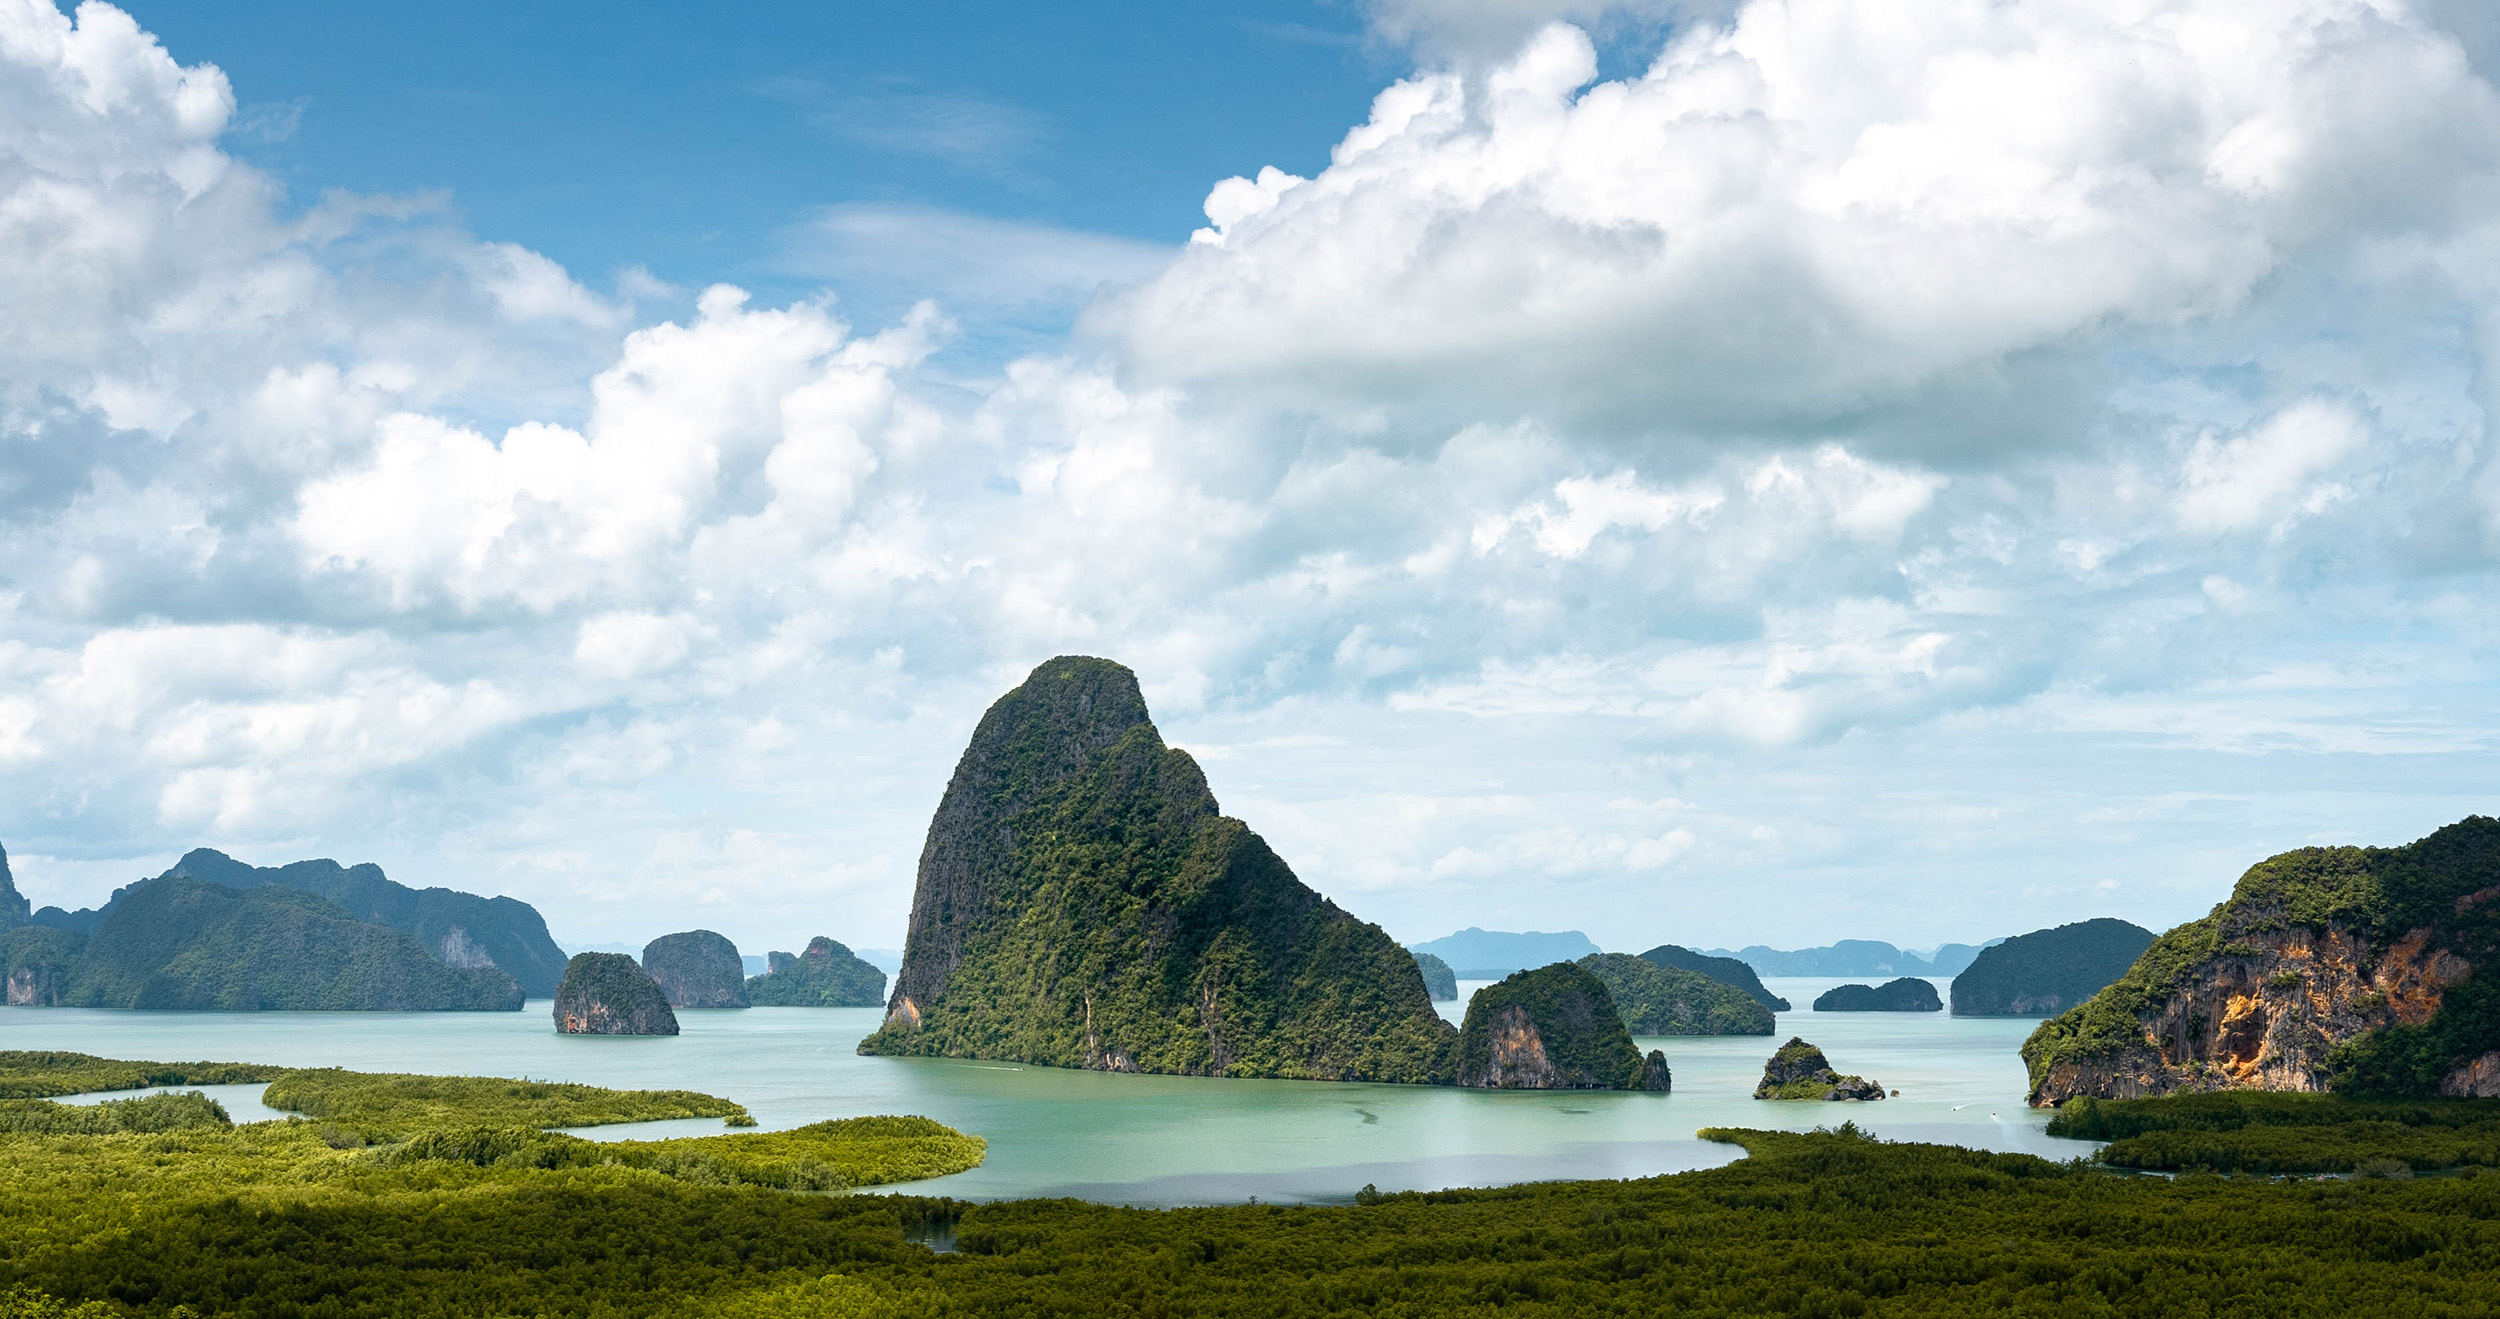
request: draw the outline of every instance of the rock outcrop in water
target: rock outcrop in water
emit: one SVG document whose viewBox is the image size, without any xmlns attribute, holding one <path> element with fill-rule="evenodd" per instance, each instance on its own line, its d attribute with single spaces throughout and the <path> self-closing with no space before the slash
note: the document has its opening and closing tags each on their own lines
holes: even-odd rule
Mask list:
<svg viewBox="0 0 2500 1319">
<path fill-rule="evenodd" d="M 816 936 L 799 956 L 780 951 L 768 954 L 769 973 L 747 980 L 745 990 L 748 1001 L 755 1006 L 838 1007 L 875 1007 L 884 1005 L 886 978 L 881 970 L 856 956 L 848 947 L 826 936 Z"/>
<path fill-rule="evenodd" d="M 2253 866 L 2209 916 L 2162 934 L 2113 985 L 2038 1028 L 2023 1047 L 2036 1106 L 2080 1096 L 2115 1098 L 2241 1088 L 2299 1091 L 2328 1089 L 2364 1096 L 2500 1095 L 2500 984 L 2489 971 L 2500 954 L 2500 821 L 2477 815 L 2401 848 L 2303 848 Z"/>
<path fill-rule="evenodd" d="M 1415 964 L 1425 983 L 1429 995 L 1434 1002 L 1455 1001 L 1457 997 L 1457 982 L 1454 970 L 1444 961 L 1432 953 L 1412 953 Z"/>
<path fill-rule="evenodd" d="M 1605 984 L 1583 966 L 1568 962 L 1520 972 L 1478 991 L 1471 1000 L 1458 1042 L 1457 1082 L 1466 1087 L 1510 1089 L 1614 1089 L 1667 1091 L 1672 1082 L 1663 1054 L 1654 1050 L 1645 1060 L 1632 1042 Z"/>
<path fill-rule="evenodd" d="M 1768 1035 L 1776 1031 L 1774 1014 L 1742 990 L 1695 972 L 1661 967 L 1641 956 L 1601 953 L 1583 957 L 1576 963 L 1604 983 L 1625 1026 L 1633 1035 L 1660 1036 Z"/>
<path fill-rule="evenodd" d="M 1815 1012 L 1941 1012 L 1943 1005 L 1930 980 L 1916 977 L 1900 977 L 1881 985 L 1849 984 L 1836 987 L 1819 996 L 1812 1007 Z"/>
<path fill-rule="evenodd" d="M 1687 971 L 1703 975 L 1744 992 L 1756 1002 L 1773 1012 L 1791 1011 L 1789 1000 L 1767 991 L 1754 968 L 1737 958 L 1705 954 L 1677 945 L 1661 945 L 1638 956 L 1663 969 Z"/>
<path fill-rule="evenodd" d="M 647 944 L 640 959 L 643 970 L 658 986 L 673 1009 L 725 1009 L 749 1007 L 743 963 L 734 943 L 714 931 L 700 930 L 663 935 Z"/>
<path fill-rule="evenodd" d="M 1311 890 L 1243 822 L 1222 816 L 1196 761 L 1159 738 L 1131 671 L 1103 659 L 1064 657 L 1046 662 L 984 714 L 933 818 L 919 868 L 905 953 L 882 1028 L 861 1043 L 861 1052 L 984 1058 L 1093 1069 L 1201 1075 L 1419 1082 L 1447 1079 L 1452 1030 L 1436 1013 L 1407 950 Z"/>
<path fill-rule="evenodd" d="M 1768 1100 L 1862 1101 L 1885 1099 L 1886 1093 L 1881 1084 L 1857 1075 L 1839 1074 L 1832 1068 L 1822 1050 L 1798 1037 L 1793 1037 L 1770 1057 L 1754 1098 Z"/>
<path fill-rule="evenodd" d="M 570 959 L 555 995 L 553 1013 L 558 1033 L 575 1034 L 673 1036 L 680 1033 L 679 1023 L 659 985 L 628 955 L 612 953 L 581 953 Z"/>
<path fill-rule="evenodd" d="M 2155 940 L 2153 932 L 2119 919 L 2099 918 L 2020 935 L 1986 949 L 1951 983 L 1950 998 L 1954 1015 L 2054 1016 L 2078 1005 L 2117 980 Z"/>
<path fill-rule="evenodd" d="M 338 906 L 310 893 L 274 886 L 242 890 L 168 875 L 122 889 L 94 936 L 86 940 L 73 977 L 60 996 L 61 1006 L 218 1011 L 303 1010 L 326 1011 L 515 1010 L 522 1006 L 522 987 L 497 968 L 446 967 L 401 930 L 355 920 Z"/>
</svg>

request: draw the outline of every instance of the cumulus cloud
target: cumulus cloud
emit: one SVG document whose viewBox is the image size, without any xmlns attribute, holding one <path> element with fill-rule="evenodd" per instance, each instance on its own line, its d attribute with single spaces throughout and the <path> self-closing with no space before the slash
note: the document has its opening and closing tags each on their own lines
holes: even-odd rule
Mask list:
<svg viewBox="0 0 2500 1319">
<path fill-rule="evenodd" d="M 2485 427 L 2492 344 L 2491 92 L 2441 16 L 2363 2 L 1758 0 L 1738 8 L 1384 3 L 1376 21 L 1429 53 L 1310 178 L 1255 167 L 1210 188 L 1205 229 L 1168 249 L 892 206 L 835 208 L 792 234 L 790 258 L 892 266 L 894 316 L 813 300 L 763 307 L 735 288 L 594 290 L 536 252 L 460 231 L 442 198 L 331 198 L 301 211 L 219 146 L 235 96 L 216 69 L 182 65 L 118 9 L 0 0 L 0 275 L 0 421 L 0 780 L 23 806 L 0 829 L 47 895 L 210 841 L 269 860 L 324 851 L 548 903 L 561 930 L 629 941 L 679 918 L 757 938 L 798 924 L 873 945 L 899 929 L 925 814 L 985 702 L 1052 652 L 1108 653 L 1138 668 L 1172 738 L 1202 752 L 1220 795 L 1322 887 L 1413 938 L 1455 923 L 1595 923 L 1653 943 L 2007 934 L 1986 877 L 2021 870 L 2040 923 L 2110 910 L 2155 923 L 2210 904 L 2209 868 L 2321 832 L 2382 842 L 2482 803 L 2368 786 L 2221 793 L 2205 782 L 2214 754 L 2441 758 L 2440 783 L 2487 779 L 2495 471 Z M 930 378 L 950 337 L 1092 296 L 1086 327 L 971 382 Z M 1599 82 L 1591 40 L 1555 17 L 1673 27 L 1645 73 Z"/>
<path fill-rule="evenodd" d="M 1866 432 L 1913 453 L 2021 441 L 2055 424 L 2020 412 L 2072 376 L 2028 360 L 2231 314 L 2288 264 L 2335 260 L 2369 237 L 2401 230 L 2439 241 L 2489 203 L 2499 106 L 2451 38 L 2393 6 L 2356 0 L 2203 0 L 2159 7 L 2082 0 L 1896 6 L 1856 0 L 1766 0 L 1679 36 L 1640 77 L 1597 83 L 1593 48 L 1578 28 L 1552 25 L 1487 75 L 1421 74 L 1388 88 L 1315 179 L 1266 172 L 1218 184 L 1207 199 L 1211 225 L 1166 275 L 1097 314 L 1143 377 L 1421 411 L 1518 413 L 1663 439 Z M 1955 411 L 2011 404 L 1985 421 Z"/>
</svg>

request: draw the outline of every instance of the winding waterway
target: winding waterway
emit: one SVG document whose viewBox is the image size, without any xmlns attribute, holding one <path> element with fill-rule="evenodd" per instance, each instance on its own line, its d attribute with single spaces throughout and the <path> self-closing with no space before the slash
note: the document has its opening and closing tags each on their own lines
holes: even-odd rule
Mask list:
<svg viewBox="0 0 2500 1319">
<path fill-rule="evenodd" d="M 1444 1088 L 1114 1075 L 980 1062 L 858 1057 L 853 1047 L 879 1020 L 878 1010 L 770 1008 L 680 1012 L 683 1034 L 672 1039 L 557 1036 L 542 1001 L 519 1013 L 163 1013 L 23 1008 L 0 1012 L 0 1047 L 65 1049 L 127 1059 L 243 1061 L 384 1071 L 520 1076 L 628 1088 L 688 1088 L 742 1102 L 767 1130 L 869 1113 L 920 1113 L 990 1141 L 983 1167 L 908 1189 L 975 1199 L 1057 1195 L 1144 1206 L 1261 1201 L 1342 1202 L 1367 1183 L 1385 1190 L 1480 1186 L 1549 1179 L 1643 1176 L 1720 1165 L 1740 1152 L 1693 1137 L 1704 1126 L 1806 1129 L 1850 1119 L 1884 1137 L 2072 1157 L 2093 1147 L 2045 1135 L 2046 1115 L 2024 1107 L 2025 1073 L 2016 1050 L 2036 1021 L 1926 1013 L 1815 1013 L 1803 1006 L 1838 979 L 1771 978 L 1765 984 L 1800 1007 L 1780 1015 L 1778 1037 L 1643 1038 L 1641 1047 L 1664 1049 L 1674 1073 L 1673 1093 L 1487 1092 Z M 1877 1079 L 1902 1095 L 1872 1104 L 1771 1103 L 1749 1097 L 1772 1047 L 1794 1033 L 1823 1047 L 1837 1068 Z M 610 1138 L 718 1133 L 716 1119 L 585 1131 Z M 214 1090 L 240 1121 L 267 1116 L 248 1086 Z M 1464 1001 L 1441 1006 L 1455 1021 Z"/>
</svg>

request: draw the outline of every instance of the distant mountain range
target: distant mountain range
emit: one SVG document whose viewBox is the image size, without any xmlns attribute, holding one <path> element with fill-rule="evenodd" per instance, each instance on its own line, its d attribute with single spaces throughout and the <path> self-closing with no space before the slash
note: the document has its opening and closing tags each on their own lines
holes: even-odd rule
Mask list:
<svg viewBox="0 0 2500 1319">
<path fill-rule="evenodd" d="M 1439 956 L 1461 979 L 1500 979 L 1520 970 L 1573 961 L 1603 951 L 1584 934 L 1576 930 L 1556 933 L 1488 931 L 1472 927 L 1445 937 L 1410 945 L 1411 951 Z"/>
<path fill-rule="evenodd" d="M 1953 977 L 1968 967 L 1983 949 L 2005 941 L 2000 937 L 1978 945 L 1947 943 L 1925 957 L 1882 941 L 1842 940 L 1832 945 L 1796 950 L 1779 950 L 1755 944 L 1738 950 L 1716 949 L 1702 950 L 1706 955 L 1737 958 L 1765 976 L 1884 976 Z"/>
</svg>

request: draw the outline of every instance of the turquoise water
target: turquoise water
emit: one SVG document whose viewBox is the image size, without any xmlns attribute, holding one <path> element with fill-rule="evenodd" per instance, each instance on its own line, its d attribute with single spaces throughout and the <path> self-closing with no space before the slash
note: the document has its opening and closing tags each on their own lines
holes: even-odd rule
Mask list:
<svg viewBox="0 0 2500 1319">
<path fill-rule="evenodd" d="M 2045 1136 L 2046 1115 L 2026 1109 L 2018 1045 L 2036 1023 L 2028 1019 L 1955 1019 L 1946 1014 L 1781 1014 L 1778 1037 L 1642 1039 L 1666 1052 L 1676 1080 L 1673 1094 L 1464 1091 L 1446 1088 L 1112 1075 L 984 1062 L 857 1057 L 853 1047 L 879 1020 L 878 1010 L 770 1008 L 679 1013 L 684 1034 L 670 1039 L 557 1036 L 542 1002 L 520 1013 L 151 1013 L 56 1009 L 0 1011 L 0 1047 L 67 1049 L 127 1059 L 244 1061 L 385 1071 L 519 1076 L 631 1088 L 691 1088 L 742 1102 L 767 1130 L 870 1113 L 920 1113 L 990 1141 L 983 1167 L 908 1189 L 978 1199 L 1060 1195 L 1143 1206 L 1261 1201 L 1342 1202 L 1367 1183 L 1391 1190 L 1656 1174 L 1722 1165 L 1740 1151 L 1693 1138 L 1705 1126 L 1804 1129 L 1851 1119 L 1883 1136 L 2070 1157 L 2092 1146 Z M 1791 1033 L 1821 1044 L 1836 1065 L 1902 1091 L 1901 1097 L 1871 1104 L 1771 1103 L 1749 1098 L 1766 1058 Z M 608 1138 L 716 1133 L 721 1124 L 710 1120 L 583 1132 Z M 239 1121 L 267 1115 L 249 1086 L 214 1089 Z M 1805 1005 L 1836 979 L 1767 979 L 1774 992 Z"/>
</svg>

